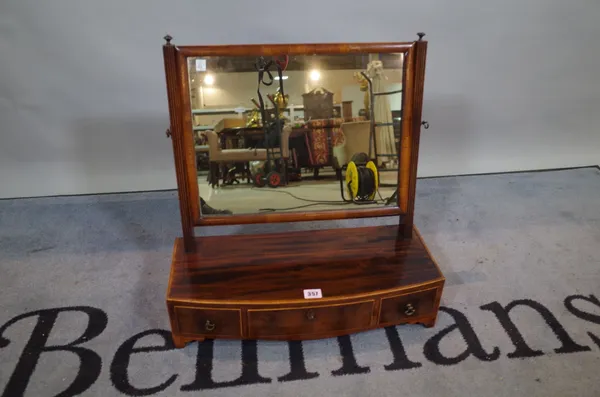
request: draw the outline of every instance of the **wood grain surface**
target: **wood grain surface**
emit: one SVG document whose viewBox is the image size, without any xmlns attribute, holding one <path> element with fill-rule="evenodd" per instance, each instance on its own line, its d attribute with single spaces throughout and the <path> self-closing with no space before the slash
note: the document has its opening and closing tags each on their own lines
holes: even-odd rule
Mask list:
<svg viewBox="0 0 600 397">
<path fill-rule="evenodd" d="M 387 226 L 306 231 L 268 234 L 202 237 L 194 239 L 197 246 L 194 253 L 186 253 L 179 238 L 176 243 L 169 297 L 173 300 L 286 300 L 303 299 L 303 289 L 322 289 L 323 298 L 355 295 L 380 290 L 393 289 L 422 283 L 442 278 L 441 273 L 426 251 L 420 238 L 398 239 L 397 226 Z"/>
<path fill-rule="evenodd" d="M 305 43 L 289 44 L 225 45 L 195 46 L 177 46 L 178 50 L 184 55 L 189 57 L 208 56 L 277 56 L 285 54 L 290 55 L 333 54 L 362 53 L 385 53 L 404 52 L 411 48 L 415 42 L 388 42 L 374 43 L 364 42 L 362 43 L 321 43 L 309 44 Z"/>
</svg>

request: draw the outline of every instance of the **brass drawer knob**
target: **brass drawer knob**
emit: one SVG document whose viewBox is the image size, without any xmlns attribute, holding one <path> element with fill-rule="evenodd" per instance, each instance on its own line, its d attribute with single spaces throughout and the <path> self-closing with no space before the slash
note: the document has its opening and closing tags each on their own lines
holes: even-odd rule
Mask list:
<svg viewBox="0 0 600 397">
<path fill-rule="evenodd" d="M 315 314 L 313 310 L 309 310 L 306 312 L 306 316 L 308 320 L 314 320 L 316 318 Z"/>
<path fill-rule="evenodd" d="M 410 303 L 408 303 L 405 308 L 405 309 L 404 313 L 408 316 L 411 316 L 415 314 L 416 310 L 414 306 Z"/>
<path fill-rule="evenodd" d="M 208 331 L 213 331 L 215 328 L 215 324 L 213 323 L 209 320 L 207 320 L 205 324 L 205 330 Z"/>
</svg>

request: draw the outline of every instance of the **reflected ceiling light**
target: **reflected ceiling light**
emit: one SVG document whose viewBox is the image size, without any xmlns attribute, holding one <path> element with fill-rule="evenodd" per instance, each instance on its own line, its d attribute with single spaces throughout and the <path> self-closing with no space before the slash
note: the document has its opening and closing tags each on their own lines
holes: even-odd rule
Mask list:
<svg viewBox="0 0 600 397">
<path fill-rule="evenodd" d="M 215 80 L 213 75 L 209 74 L 206 74 L 203 81 L 204 81 L 204 84 L 209 85 L 213 85 Z"/>
<path fill-rule="evenodd" d="M 288 76 L 287 75 L 283 75 L 282 78 L 282 80 L 287 80 L 288 78 Z M 279 76 L 275 76 L 274 79 L 275 80 L 279 80 Z"/>
<path fill-rule="evenodd" d="M 320 72 L 317 70 L 312 70 L 310 73 L 310 79 L 313 81 L 318 81 L 320 78 Z"/>
</svg>

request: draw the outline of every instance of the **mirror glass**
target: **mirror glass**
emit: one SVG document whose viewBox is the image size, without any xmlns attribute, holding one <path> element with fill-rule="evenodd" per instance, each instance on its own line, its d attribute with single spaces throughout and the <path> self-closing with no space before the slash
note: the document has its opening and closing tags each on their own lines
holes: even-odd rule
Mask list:
<svg viewBox="0 0 600 397">
<path fill-rule="evenodd" d="M 188 58 L 190 97 L 197 170 L 202 216 L 249 214 L 272 212 L 296 212 L 337 210 L 341 209 L 356 210 L 372 207 L 397 206 L 396 190 L 398 185 L 399 143 L 401 138 L 402 90 L 405 56 L 401 53 L 356 53 L 352 54 L 269 56 L 224 56 Z"/>
</svg>

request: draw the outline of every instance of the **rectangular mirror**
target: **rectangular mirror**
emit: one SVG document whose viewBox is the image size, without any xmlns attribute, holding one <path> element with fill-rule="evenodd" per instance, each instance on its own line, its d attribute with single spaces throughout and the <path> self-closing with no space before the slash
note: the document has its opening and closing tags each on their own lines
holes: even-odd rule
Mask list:
<svg viewBox="0 0 600 397">
<path fill-rule="evenodd" d="M 187 57 L 187 84 L 189 91 L 190 130 L 193 135 L 196 172 L 202 217 L 343 210 L 356 211 L 372 208 L 397 208 L 403 113 L 406 54 L 402 52 L 353 52 L 340 54 L 336 53 L 241 56 L 220 55 Z"/>
</svg>

